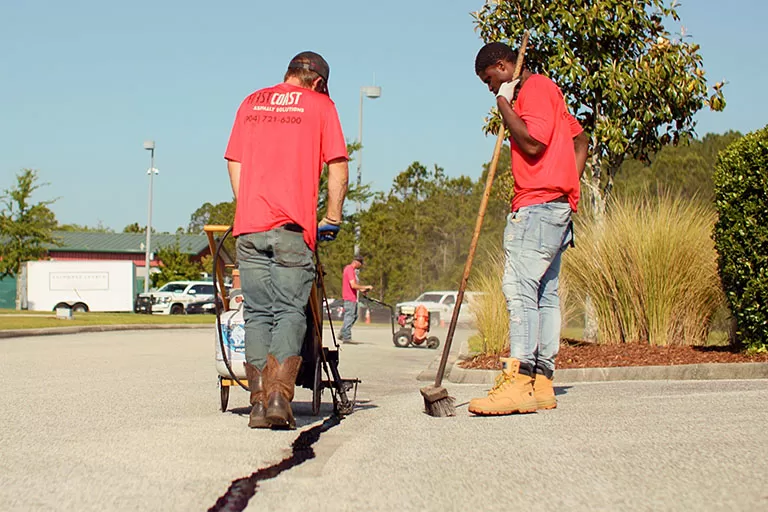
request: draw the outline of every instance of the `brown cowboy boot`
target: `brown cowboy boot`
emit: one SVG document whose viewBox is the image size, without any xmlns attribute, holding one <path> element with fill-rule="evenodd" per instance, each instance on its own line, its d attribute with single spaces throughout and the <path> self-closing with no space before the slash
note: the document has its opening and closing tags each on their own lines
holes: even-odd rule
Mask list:
<svg viewBox="0 0 768 512">
<path fill-rule="evenodd" d="M 293 356 L 286 358 L 281 365 L 272 354 L 268 354 L 267 364 L 265 368 L 266 384 L 266 419 L 272 428 L 282 428 L 295 429 L 295 420 L 292 412 L 291 405 L 294 395 L 295 382 L 302 362 L 301 356 Z"/>
<path fill-rule="evenodd" d="M 534 397 L 536 398 L 537 408 L 542 410 L 553 409 L 557 407 L 557 402 L 555 396 L 553 385 L 553 380 L 540 373 L 536 373 L 533 385 Z"/>
<path fill-rule="evenodd" d="M 537 403 L 534 397 L 532 385 L 533 381 L 532 377 L 520 372 L 520 361 L 514 358 L 501 358 L 503 366 L 502 373 L 497 377 L 495 385 L 489 392 L 487 397 L 472 399 L 469 405 L 469 411 L 474 414 L 481 415 L 506 415 L 516 413 L 528 413 L 537 411 Z"/>
<path fill-rule="evenodd" d="M 249 363 L 245 363 L 246 378 L 247 378 L 250 391 L 250 401 L 252 408 L 250 414 L 248 426 L 251 428 L 269 428 L 270 424 L 266 420 L 266 409 L 264 405 L 264 395 L 262 377 L 262 371 Z"/>
</svg>

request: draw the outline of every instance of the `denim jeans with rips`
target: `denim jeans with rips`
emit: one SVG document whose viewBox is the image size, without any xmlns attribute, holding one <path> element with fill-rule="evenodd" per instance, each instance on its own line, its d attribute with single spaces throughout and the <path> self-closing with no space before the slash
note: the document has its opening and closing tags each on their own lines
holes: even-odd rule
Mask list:
<svg viewBox="0 0 768 512">
<path fill-rule="evenodd" d="M 573 228 L 569 203 L 554 202 L 524 207 L 508 215 L 504 236 L 505 265 L 502 286 L 509 312 L 510 338 L 510 356 L 521 361 L 521 369 L 532 375 L 536 372 L 552 378 L 555 367 L 554 361 L 559 349 L 561 321 L 558 288 L 562 254 L 573 241 Z"/>
<path fill-rule="evenodd" d="M 305 243 L 302 233 L 280 227 L 264 232 L 240 235 L 237 240 L 238 265 L 244 301 L 245 339 L 245 360 L 259 369 L 264 369 L 269 352 L 281 363 L 288 357 L 300 355 L 307 326 L 306 309 L 315 273 L 312 250 Z"/>
<path fill-rule="evenodd" d="M 341 341 L 351 341 L 351 335 L 352 327 L 357 320 L 358 316 L 358 303 L 355 301 L 349 301 L 345 300 L 344 303 L 343 324 L 339 336 Z"/>
</svg>

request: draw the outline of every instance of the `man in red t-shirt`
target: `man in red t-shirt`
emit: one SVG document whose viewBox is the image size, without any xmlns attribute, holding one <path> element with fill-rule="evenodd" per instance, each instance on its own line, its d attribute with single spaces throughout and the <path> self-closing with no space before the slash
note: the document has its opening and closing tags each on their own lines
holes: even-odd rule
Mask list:
<svg viewBox="0 0 768 512">
<path fill-rule="evenodd" d="M 246 374 L 251 392 L 252 408 L 249 421 L 250 428 L 296 428 L 290 404 L 293 398 L 295 381 L 302 361 L 300 353 L 307 325 L 305 312 L 315 272 L 313 257 L 318 230 L 335 235 L 341 223 L 343 203 L 347 188 L 348 172 L 346 145 L 335 106 L 328 94 L 329 65 L 321 56 L 312 52 L 301 52 L 290 61 L 283 83 L 254 92 L 243 101 L 237 113 L 225 155 L 236 205 L 233 233 L 237 238 L 237 256 L 244 301 Z M 328 206 L 326 216 L 318 223 L 316 217 L 320 177 L 324 163 L 328 163 Z"/>
<path fill-rule="evenodd" d="M 372 290 L 372 286 L 359 284 L 357 276 L 357 272 L 362 266 L 364 261 L 363 257 L 358 255 L 354 257 L 353 261 L 343 269 L 342 284 L 342 296 L 344 303 L 344 307 L 343 324 L 340 333 L 340 342 L 346 343 L 351 341 L 351 330 L 358 317 L 358 292 L 364 292 Z"/>
<path fill-rule="evenodd" d="M 573 241 L 571 214 L 577 210 L 580 180 L 587 158 L 588 141 L 580 125 L 569 112 L 561 91 L 550 79 L 524 69 L 519 79 L 513 80 L 517 53 L 503 43 L 489 43 L 480 50 L 475 61 L 476 74 L 496 96 L 498 109 L 511 136 L 510 141 L 514 193 L 504 235 L 505 266 L 502 286 L 510 316 L 510 358 L 503 358 L 502 377 L 487 397 L 472 400 L 468 408 L 473 414 L 488 415 L 534 412 L 538 409 L 551 409 L 557 406 L 552 384 L 561 328 L 558 282 L 562 254 Z M 513 105 L 515 91 L 519 84 L 519 94 Z"/>
</svg>

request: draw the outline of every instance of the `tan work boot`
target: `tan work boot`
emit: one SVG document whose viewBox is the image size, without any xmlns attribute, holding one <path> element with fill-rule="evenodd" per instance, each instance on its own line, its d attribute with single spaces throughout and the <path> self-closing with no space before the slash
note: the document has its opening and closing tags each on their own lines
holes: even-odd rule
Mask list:
<svg viewBox="0 0 768 512">
<path fill-rule="evenodd" d="M 546 410 L 557 408 L 557 403 L 553 386 L 553 380 L 548 378 L 542 374 L 538 373 L 534 377 L 533 389 L 538 409 Z"/>
<path fill-rule="evenodd" d="M 251 428 L 269 428 L 270 424 L 266 420 L 266 409 L 264 405 L 264 397 L 262 377 L 262 371 L 249 363 L 245 363 L 246 378 L 247 378 L 250 391 L 250 399 L 251 409 L 248 426 Z"/>
<path fill-rule="evenodd" d="M 291 405 L 294 395 L 295 382 L 302 362 L 301 356 L 293 356 L 286 358 L 281 365 L 272 354 L 268 354 L 267 364 L 265 368 L 266 414 L 266 421 L 274 428 L 282 428 L 295 429 L 295 420 L 292 412 Z"/>
<path fill-rule="evenodd" d="M 519 373 L 520 361 L 514 358 L 501 358 L 503 366 L 501 374 L 497 377 L 495 385 L 489 392 L 487 397 L 472 399 L 469 405 L 469 412 L 478 415 L 506 415 L 516 413 L 529 413 L 537 411 L 537 403 L 533 393 L 533 380 L 530 376 Z"/>
</svg>

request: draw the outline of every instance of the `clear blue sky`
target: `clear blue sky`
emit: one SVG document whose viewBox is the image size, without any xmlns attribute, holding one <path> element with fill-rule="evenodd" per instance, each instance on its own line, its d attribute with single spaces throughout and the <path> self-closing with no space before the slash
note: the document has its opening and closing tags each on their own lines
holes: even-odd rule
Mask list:
<svg viewBox="0 0 768 512">
<path fill-rule="evenodd" d="M 35 199 L 60 198 L 53 207 L 59 222 L 95 225 L 98 221 L 118 231 L 131 222 L 146 223 L 149 153 L 141 148 L 145 138 L 157 143 L 153 227 L 166 232 L 187 225 L 191 213 L 203 203 L 230 200 L 231 192 L 222 157 L 237 105 L 251 91 L 281 81 L 288 60 L 306 48 L 322 53 L 331 65 L 330 88 L 348 141 L 357 138 L 360 85 L 381 85 L 382 98 L 365 101 L 363 177 L 376 190 L 387 190 L 393 177 L 415 160 L 444 167 L 449 175 L 479 176 L 482 164 L 490 159 L 493 141 L 482 135 L 483 118 L 494 100 L 473 72 L 474 55 L 481 45 L 468 14 L 482 6 L 483 0 L 387 0 L 367 3 L 357 0 L 270 2 L 231 0 L 220 2 L 165 0 L 118 2 L 87 0 L 7 0 L 0 10 L 0 189 L 11 187 L 20 168 L 35 168 L 49 185 Z M 701 44 L 705 68 L 712 83 L 727 78 L 725 113 L 700 113 L 698 134 L 734 129 L 746 132 L 768 124 L 768 108 L 763 93 L 767 78 L 761 36 L 768 9 L 760 0 L 733 0 L 726 4 L 712 0 L 688 0 L 679 9 L 685 29 Z"/>
</svg>

